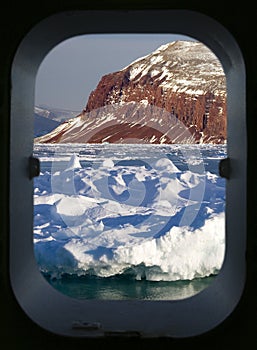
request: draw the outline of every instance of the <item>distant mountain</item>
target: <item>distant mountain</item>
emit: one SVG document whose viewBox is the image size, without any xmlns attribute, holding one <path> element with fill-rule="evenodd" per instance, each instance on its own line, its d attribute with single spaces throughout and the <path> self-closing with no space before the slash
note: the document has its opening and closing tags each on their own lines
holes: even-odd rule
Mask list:
<svg viewBox="0 0 257 350">
<path fill-rule="evenodd" d="M 56 121 L 40 115 L 34 113 L 34 137 L 38 137 L 46 134 L 50 132 L 56 128 L 60 125 L 60 123 Z"/>
<path fill-rule="evenodd" d="M 79 115 L 77 114 L 80 114 L 80 111 L 74 111 L 63 109 L 50 107 L 45 105 L 41 105 L 39 106 L 35 106 L 34 108 L 34 112 L 38 115 L 45 117 L 49 119 L 55 120 L 59 122 L 63 122 L 67 120 L 75 117 Z"/>
<path fill-rule="evenodd" d="M 96 88 L 90 95 L 85 109 L 75 118 L 69 120 L 47 135 L 36 139 L 35 142 L 49 143 L 62 142 L 83 142 L 100 143 L 104 142 L 131 143 L 226 143 L 226 80 L 221 64 L 215 55 L 202 43 L 190 41 L 177 41 L 162 46 L 152 53 L 131 63 L 120 71 L 103 76 Z"/>
<path fill-rule="evenodd" d="M 79 114 L 79 112 L 71 111 L 60 109 L 54 108 L 47 106 L 35 106 L 34 109 L 34 137 L 39 137 L 49 133 L 56 128 L 63 122 L 69 119 L 73 118 Z"/>
</svg>

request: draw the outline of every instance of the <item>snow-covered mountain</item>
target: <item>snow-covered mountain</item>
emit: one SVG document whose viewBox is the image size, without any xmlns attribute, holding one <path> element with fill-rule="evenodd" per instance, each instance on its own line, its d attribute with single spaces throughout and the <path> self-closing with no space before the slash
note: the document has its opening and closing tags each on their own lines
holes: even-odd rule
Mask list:
<svg viewBox="0 0 257 350">
<path fill-rule="evenodd" d="M 56 128 L 61 124 L 55 120 L 50 119 L 46 117 L 40 115 L 36 113 L 34 113 L 34 137 L 38 137 L 46 134 L 50 132 Z"/>
<path fill-rule="evenodd" d="M 60 123 L 65 121 L 68 119 L 74 118 L 74 117 L 78 116 L 80 112 L 79 111 L 75 111 L 57 108 L 50 107 L 45 105 L 41 105 L 39 106 L 35 106 L 34 109 L 34 113 L 40 116 L 57 121 Z"/>
<path fill-rule="evenodd" d="M 129 143 L 177 143 L 181 142 L 192 143 L 226 143 L 226 79 L 221 64 L 215 55 L 202 43 L 191 41 L 177 41 L 161 46 L 155 51 L 144 57 L 138 59 L 120 71 L 103 76 L 96 88 L 90 95 L 85 108 L 78 117 L 66 121 L 48 135 L 36 139 L 36 142 L 50 143 L 61 142 L 84 142 L 99 143 L 106 142 Z"/>
<path fill-rule="evenodd" d="M 54 108 L 47 106 L 35 106 L 34 109 L 34 137 L 39 137 L 49 133 L 56 128 L 63 122 L 69 119 L 73 118 L 79 114 L 79 112 L 71 111 L 60 109 Z"/>
</svg>

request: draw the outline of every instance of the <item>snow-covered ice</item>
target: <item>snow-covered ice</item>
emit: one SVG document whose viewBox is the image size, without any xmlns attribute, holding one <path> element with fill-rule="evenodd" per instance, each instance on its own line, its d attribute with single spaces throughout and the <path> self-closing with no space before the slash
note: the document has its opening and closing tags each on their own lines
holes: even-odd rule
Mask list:
<svg viewBox="0 0 257 350">
<path fill-rule="evenodd" d="M 218 160 L 225 156 L 225 146 L 130 145 L 116 145 L 112 144 L 96 145 L 42 145 L 35 145 L 35 155 L 41 159 L 41 175 L 34 180 L 34 251 L 40 270 L 54 277 L 60 277 L 64 273 L 80 275 L 91 274 L 104 277 L 130 273 L 136 279 L 145 278 L 152 281 L 160 281 L 189 280 L 218 273 L 223 261 L 225 246 L 225 180 L 218 176 Z"/>
</svg>

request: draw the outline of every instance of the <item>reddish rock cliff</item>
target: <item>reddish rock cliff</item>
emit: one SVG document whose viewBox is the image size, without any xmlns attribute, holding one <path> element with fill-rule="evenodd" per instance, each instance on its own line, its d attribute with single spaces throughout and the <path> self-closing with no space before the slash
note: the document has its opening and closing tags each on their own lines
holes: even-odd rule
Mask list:
<svg viewBox="0 0 257 350">
<path fill-rule="evenodd" d="M 226 85 L 225 76 L 221 64 L 214 54 L 204 45 L 198 42 L 179 41 L 164 45 L 152 53 L 134 62 L 120 71 L 103 76 L 96 88 L 91 94 L 85 108 L 81 114 L 71 122 L 62 126 L 52 134 L 37 140 L 37 142 L 133 142 L 168 143 L 184 142 L 197 143 L 224 143 L 226 139 Z M 174 134 L 169 131 L 179 122 L 181 136 L 176 125 Z"/>
<path fill-rule="evenodd" d="M 204 142 L 223 143 L 226 139 L 226 101 L 225 78 L 221 65 L 217 58 L 201 43 L 176 42 L 166 46 L 150 55 L 137 61 L 121 71 L 109 74 L 102 77 L 97 87 L 91 94 L 86 105 L 85 112 L 89 113 L 94 109 L 102 107 L 112 103 L 130 102 L 133 101 L 137 102 L 144 101 L 152 105 L 162 108 L 176 116 L 185 126 L 191 130 L 195 137 L 196 142 Z M 145 69 L 147 63 L 149 68 Z M 170 62 L 170 66 L 166 63 Z"/>
</svg>

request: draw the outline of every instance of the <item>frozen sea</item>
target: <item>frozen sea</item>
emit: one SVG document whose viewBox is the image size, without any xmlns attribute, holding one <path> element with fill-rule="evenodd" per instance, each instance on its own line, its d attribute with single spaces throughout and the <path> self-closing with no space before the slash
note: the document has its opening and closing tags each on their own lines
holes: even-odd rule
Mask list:
<svg viewBox="0 0 257 350">
<path fill-rule="evenodd" d="M 226 156 L 226 145 L 193 145 L 109 144 L 34 144 L 34 155 L 40 159 L 41 165 L 40 176 L 34 179 L 34 250 L 39 269 L 51 285 L 71 297 L 85 299 L 126 299 L 171 300 L 184 298 L 195 294 L 208 286 L 219 272 L 223 262 L 225 247 L 225 180 L 218 175 L 219 161 Z"/>
</svg>

